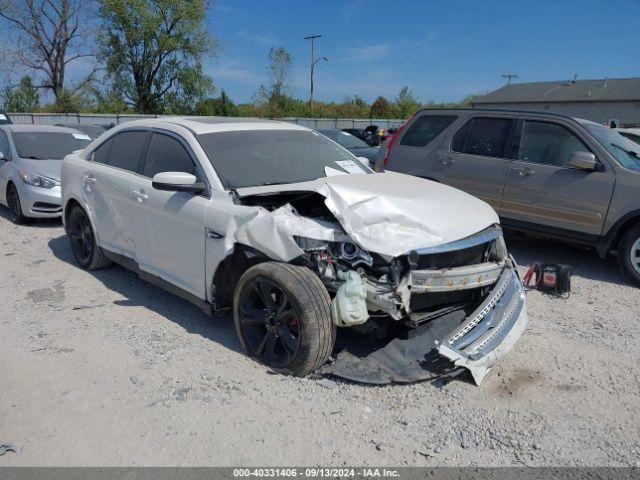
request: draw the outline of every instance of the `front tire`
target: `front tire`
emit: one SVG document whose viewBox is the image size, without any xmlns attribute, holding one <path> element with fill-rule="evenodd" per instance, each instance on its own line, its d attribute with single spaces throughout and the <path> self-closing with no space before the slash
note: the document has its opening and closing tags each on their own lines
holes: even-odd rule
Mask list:
<svg viewBox="0 0 640 480">
<path fill-rule="evenodd" d="M 240 279 L 234 293 L 233 309 L 235 326 L 241 342 L 248 355 L 279 372 L 299 376 L 305 376 L 316 370 L 328 360 L 335 342 L 336 328 L 331 321 L 330 306 L 330 298 L 326 289 L 318 277 L 308 268 L 275 262 L 265 262 L 249 268 Z"/>
<path fill-rule="evenodd" d="M 17 225 L 21 225 L 27 223 L 27 217 L 23 213 L 19 196 L 16 186 L 12 183 L 10 183 L 7 188 L 6 196 L 7 200 L 7 204 L 9 211 L 9 217 L 12 222 Z"/>
<path fill-rule="evenodd" d="M 622 271 L 635 283 L 640 285 L 640 223 L 630 229 L 621 239 L 618 250 L 618 263 Z"/>
<path fill-rule="evenodd" d="M 86 212 L 77 204 L 72 206 L 67 216 L 66 231 L 71 243 L 72 250 L 76 261 L 81 268 L 88 270 L 93 270 L 103 268 L 108 266 L 112 263 L 104 254 L 102 250 L 96 242 L 95 237 L 90 221 Z"/>
</svg>

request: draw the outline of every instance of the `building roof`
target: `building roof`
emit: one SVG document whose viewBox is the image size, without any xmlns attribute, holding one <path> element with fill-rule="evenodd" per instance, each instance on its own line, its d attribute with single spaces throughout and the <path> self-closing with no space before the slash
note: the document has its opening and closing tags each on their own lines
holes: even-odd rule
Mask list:
<svg viewBox="0 0 640 480">
<path fill-rule="evenodd" d="M 604 101 L 640 101 L 640 77 L 635 78 L 564 81 L 556 81 L 509 84 L 476 100 L 473 104 L 528 103 L 579 102 Z"/>
</svg>

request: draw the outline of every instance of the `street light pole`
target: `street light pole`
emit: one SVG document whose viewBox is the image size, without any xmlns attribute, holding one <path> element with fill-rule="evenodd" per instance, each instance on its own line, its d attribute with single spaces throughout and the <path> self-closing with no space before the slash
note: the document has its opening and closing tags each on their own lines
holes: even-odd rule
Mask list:
<svg viewBox="0 0 640 480">
<path fill-rule="evenodd" d="M 313 110 L 313 97 L 314 83 L 313 79 L 314 73 L 314 68 L 317 61 L 315 58 L 315 40 L 322 36 L 318 34 L 314 34 L 303 38 L 306 40 L 311 40 L 311 57 L 310 80 L 310 109 Z"/>
</svg>

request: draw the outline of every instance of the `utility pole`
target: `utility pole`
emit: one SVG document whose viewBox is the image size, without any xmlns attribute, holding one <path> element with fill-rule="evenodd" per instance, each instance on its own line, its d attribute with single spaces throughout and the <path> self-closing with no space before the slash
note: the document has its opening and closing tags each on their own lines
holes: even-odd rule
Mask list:
<svg viewBox="0 0 640 480">
<path fill-rule="evenodd" d="M 306 40 L 311 40 L 311 55 L 310 78 L 310 109 L 313 110 L 313 103 L 314 81 L 314 70 L 316 63 L 322 60 L 327 61 L 330 59 L 327 57 L 322 57 L 318 59 L 315 59 L 315 40 L 322 36 L 318 34 L 314 34 L 303 38 Z"/>
<path fill-rule="evenodd" d="M 503 74 L 502 77 L 506 79 L 507 79 L 507 84 L 510 84 L 512 79 L 516 79 L 520 77 L 516 74 Z"/>
</svg>

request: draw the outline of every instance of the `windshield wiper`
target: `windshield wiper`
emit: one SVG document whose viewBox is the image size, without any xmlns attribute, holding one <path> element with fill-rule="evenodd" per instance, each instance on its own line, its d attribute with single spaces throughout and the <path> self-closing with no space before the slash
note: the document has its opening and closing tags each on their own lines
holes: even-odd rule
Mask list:
<svg viewBox="0 0 640 480">
<path fill-rule="evenodd" d="M 632 150 L 628 150 L 625 148 L 615 143 L 611 143 L 611 145 L 621 150 L 627 154 L 634 157 L 634 158 L 639 159 L 640 157 L 640 153 L 637 152 Z"/>
<path fill-rule="evenodd" d="M 20 158 L 30 159 L 39 160 L 43 160 L 44 158 L 32 155 L 27 155 L 29 156 L 23 156 Z"/>
</svg>

